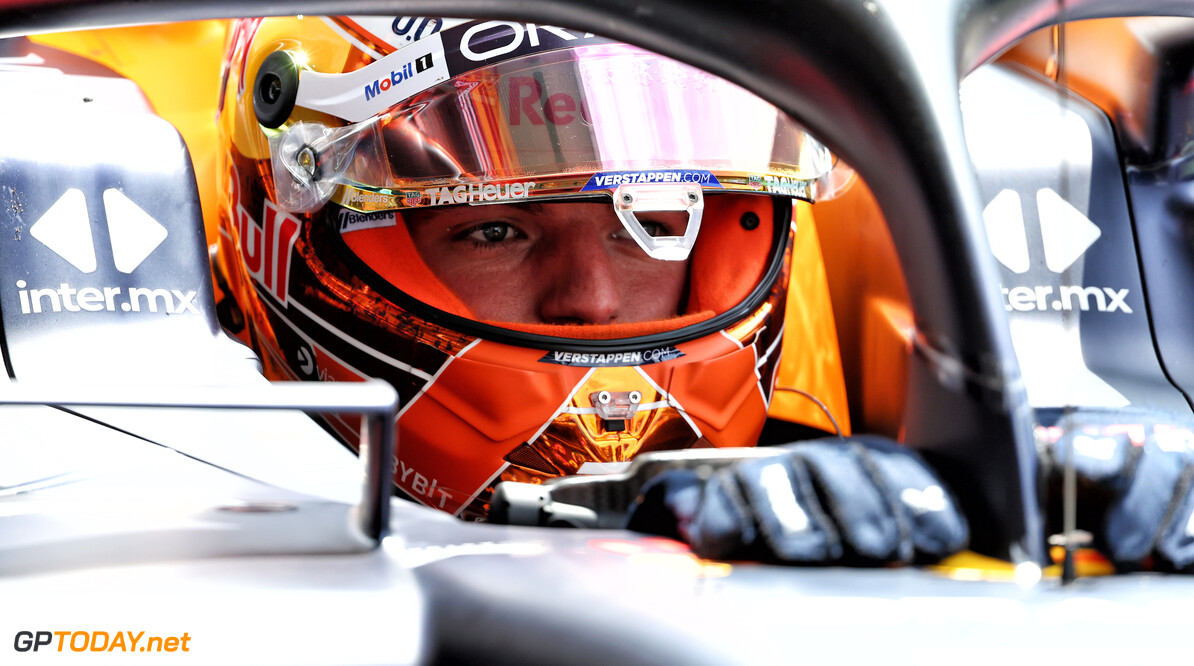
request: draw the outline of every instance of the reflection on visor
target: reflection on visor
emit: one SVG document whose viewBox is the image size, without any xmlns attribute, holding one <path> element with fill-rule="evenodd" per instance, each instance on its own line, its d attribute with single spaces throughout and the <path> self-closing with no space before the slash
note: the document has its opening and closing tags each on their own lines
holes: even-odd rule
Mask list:
<svg viewBox="0 0 1194 666">
<path fill-rule="evenodd" d="M 362 211 L 467 203 L 499 203 L 528 198 L 566 196 L 596 189 L 611 191 L 624 182 L 611 177 L 605 184 L 593 179 L 614 173 L 644 182 L 673 178 L 672 174 L 708 173 L 716 187 L 813 199 L 817 181 L 833 169 L 832 156 L 788 117 L 747 90 L 686 65 L 623 44 L 597 44 L 525 56 L 469 72 L 399 102 L 381 116 L 337 130 L 327 149 L 352 158 L 343 168 L 320 174 L 318 180 L 297 186 L 316 192 L 308 197 L 293 197 L 298 210 L 311 210 L 333 196 L 338 203 Z M 271 142 L 276 178 L 295 180 L 295 165 L 302 164 L 305 140 Z M 358 149 L 334 147 L 338 139 Z M 295 188 L 291 183 L 277 182 L 280 190 Z"/>
</svg>

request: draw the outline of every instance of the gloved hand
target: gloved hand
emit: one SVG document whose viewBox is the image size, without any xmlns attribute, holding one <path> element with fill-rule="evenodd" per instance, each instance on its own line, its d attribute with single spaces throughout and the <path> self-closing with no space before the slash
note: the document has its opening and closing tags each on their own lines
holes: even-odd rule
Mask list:
<svg viewBox="0 0 1194 666">
<path fill-rule="evenodd" d="M 626 528 L 685 540 L 697 555 L 712 559 L 730 559 L 807 564 L 876 564 L 936 560 L 965 548 L 969 529 L 949 491 L 916 453 L 884 438 L 863 436 L 847 440 L 831 439 L 807 441 L 776 448 L 776 456 L 744 460 L 719 470 L 705 480 L 689 469 L 662 473 L 647 484 L 627 519 Z"/>
<path fill-rule="evenodd" d="M 1094 533 L 1096 547 L 1107 555 L 1120 571 L 1137 570 L 1151 555 L 1156 568 L 1194 573 L 1194 457 L 1190 449 L 1192 434 L 1188 429 L 1156 424 L 1150 421 L 1124 426 L 1125 415 L 1107 416 L 1081 414 L 1056 432 L 1070 432 L 1077 488 L 1078 527 Z M 1068 444 L 1065 437 L 1058 436 L 1046 444 L 1042 456 L 1049 488 L 1048 497 L 1050 532 L 1060 532 L 1061 492 Z"/>
</svg>

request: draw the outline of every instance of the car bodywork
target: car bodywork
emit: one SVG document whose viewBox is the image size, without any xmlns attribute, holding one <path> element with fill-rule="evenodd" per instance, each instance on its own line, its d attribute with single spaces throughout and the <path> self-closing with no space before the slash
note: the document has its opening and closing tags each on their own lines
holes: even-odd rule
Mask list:
<svg viewBox="0 0 1194 666">
<path fill-rule="evenodd" d="M 1110 658 L 1178 648 L 1191 583 L 1177 576 L 1105 577 L 1066 587 L 1033 579 L 1047 559 L 1037 454 L 1038 427 L 1091 409 L 1180 426 L 1189 411 L 1180 287 L 1189 262 L 1180 230 L 1180 136 L 1149 121 L 1182 97 L 1171 73 L 1129 93 L 1095 95 L 1103 80 L 1064 81 L 1082 100 L 1047 82 L 1048 61 L 1026 41 L 959 87 L 962 77 L 1036 30 L 1057 22 L 1146 12 L 1134 3 L 1021 1 L 698 4 L 651 2 L 347 3 L 337 11 L 471 14 L 587 28 L 680 58 L 741 83 L 794 114 L 860 173 L 891 240 L 874 251 L 897 261 L 907 292 L 874 299 L 842 287 L 834 247 L 849 246 L 848 231 L 819 220 L 839 332 L 847 322 L 879 322 L 841 335 L 848 395 L 887 390 L 895 399 L 850 404 L 855 430 L 885 430 L 924 452 L 956 489 L 972 523 L 974 550 L 1012 562 L 950 570 L 986 580 L 957 580 L 929 570 L 805 570 L 699 561 L 672 543 L 624 533 L 469 525 L 400 502 L 389 506 L 354 459 L 299 413 L 262 414 L 232 407 L 386 410 L 385 394 L 353 395 L 339 386 L 275 399 L 244 349 L 227 338 L 216 323 L 195 171 L 176 133 L 121 79 L 72 75 L 49 83 L 4 76 L 4 108 L 0 307 L 13 400 L 65 406 L 6 407 L 6 468 L 0 598 L 15 600 L 0 617 L 6 637 L 21 631 L 104 630 L 101 618 L 164 635 L 189 631 L 200 660 L 254 663 L 406 663 L 427 660 L 749 662 L 897 653 L 909 662 L 1015 636 L 984 655 L 993 659 L 1028 650 Z M 274 13 L 283 8 L 261 4 L 12 3 L 0 5 L 5 35 L 87 25 Z M 1073 201 L 1085 181 L 1089 201 L 1077 211 L 1097 227 L 1099 242 L 1032 259 L 1029 213 L 1009 241 L 1007 201 Z M 57 205 L 87 214 L 91 247 L 38 236 L 28 227 Z M 1012 148 L 987 141 L 1028 127 L 1074 138 L 1090 152 L 1033 154 L 1040 141 Z M 156 245 L 122 245 L 125 199 L 168 232 Z M 1155 2 L 1148 14 L 1192 14 L 1183 2 Z M 1176 38 L 1131 51 L 1185 50 Z M 837 203 L 839 218 L 868 208 L 865 201 Z M 126 215 L 140 235 L 159 233 L 138 214 Z M 1087 379 L 1075 393 L 1072 381 L 1087 370 L 1111 391 Z M 1033 332 L 1043 326 L 1064 338 L 1053 345 Z M 981 102 L 984 94 L 1014 102 L 1008 110 Z M 310 13 L 317 4 L 294 1 L 284 11 Z M 1080 342 L 1081 364 L 1058 355 Z M 889 361 L 865 361 L 894 344 Z"/>
</svg>

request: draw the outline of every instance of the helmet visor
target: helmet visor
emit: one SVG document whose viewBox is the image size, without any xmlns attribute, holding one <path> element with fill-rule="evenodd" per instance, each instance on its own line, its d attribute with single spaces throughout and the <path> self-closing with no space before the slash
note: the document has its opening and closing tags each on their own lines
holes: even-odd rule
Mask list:
<svg viewBox="0 0 1194 666">
<path fill-rule="evenodd" d="M 739 87 L 689 66 L 622 44 L 598 44 L 528 56 L 476 70 L 419 95 L 393 115 L 383 129 L 394 184 L 400 187 L 435 180 L 533 180 L 540 191 L 610 189 L 626 179 L 580 176 L 623 171 L 668 170 L 716 172 L 725 175 L 782 175 L 799 180 L 814 180 L 832 168 L 830 154 L 776 108 Z M 716 187 L 709 174 L 689 173 L 680 177 Z M 430 143 L 438 160 L 419 160 Z"/>
<path fill-rule="evenodd" d="M 486 64 L 417 91 L 365 120 L 337 128 L 298 122 L 271 141 L 278 193 L 319 191 L 307 211 L 331 199 L 330 222 L 366 274 L 418 301 L 469 320 L 553 336 L 618 339 L 676 330 L 734 311 L 768 295 L 788 239 L 792 197 L 812 200 L 834 167 L 833 155 L 782 111 L 739 86 L 676 61 L 624 44 L 602 42 L 533 53 Z M 355 80 L 377 78 L 370 71 Z"/>
<path fill-rule="evenodd" d="M 336 203 L 362 212 L 467 203 L 479 204 L 614 191 L 621 184 L 692 183 L 702 188 L 774 193 L 812 200 L 818 196 L 817 183 L 833 170 L 833 156 L 784 113 L 739 86 L 676 61 L 623 44 L 600 43 L 573 47 L 515 58 L 470 71 L 418 93 L 389 107 L 384 114 L 346 127 L 312 130 L 307 122 L 293 126 L 273 143 L 279 191 L 313 185 L 299 182 L 317 161 L 321 168 L 312 181 L 323 190 L 309 205 L 291 204 L 291 209 L 310 209 L 331 197 Z"/>
</svg>

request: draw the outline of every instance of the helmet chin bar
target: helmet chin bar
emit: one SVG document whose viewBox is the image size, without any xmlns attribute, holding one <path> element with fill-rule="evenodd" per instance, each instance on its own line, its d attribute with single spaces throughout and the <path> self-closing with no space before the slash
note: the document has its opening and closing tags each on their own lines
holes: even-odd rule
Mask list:
<svg viewBox="0 0 1194 666">
<path fill-rule="evenodd" d="M 694 183 L 671 183 L 667 184 L 620 184 L 613 192 L 614 209 L 626 230 L 642 249 L 653 259 L 671 261 L 683 261 L 688 258 L 699 231 L 703 210 L 703 193 L 701 187 Z M 689 217 L 684 236 L 651 236 L 637 219 L 635 212 L 660 212 L 665 211 L 686 211 Z"/>
</svg>

